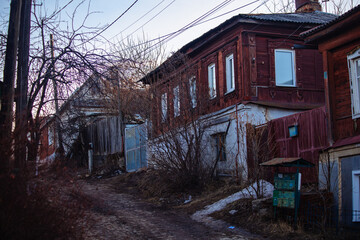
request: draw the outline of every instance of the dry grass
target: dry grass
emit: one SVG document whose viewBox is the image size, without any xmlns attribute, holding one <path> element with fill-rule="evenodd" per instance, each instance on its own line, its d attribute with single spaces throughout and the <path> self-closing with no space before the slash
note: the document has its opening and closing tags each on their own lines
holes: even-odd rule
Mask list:
<svg viewBox="0 0 360 240">
<path fill-rule="evenodd" d="M 281 220 L 277 221 L 273 219 L 273 212 L 269 211 L 266 215 L 261 215 L 252 211 L 252 199 L 242 199 L 228 205 L 225 209 L 214 213 L 210 216 L 217 219 L 221 219 L 235 226 L 247 229 L 249 231 L 261 235 L 266 238 L 273 239 L 324 239 L 322 235 L 308 233 L 302 230 L 301 226 L 298 226 L 298 230 L 294 230 L 293 226 L 289 223 L 282 221 Z M 233 215 L 228 212 L 232 210 L 238 211 Z M 271 206 L 268 207 L 272 210 Z"/>
</svg>

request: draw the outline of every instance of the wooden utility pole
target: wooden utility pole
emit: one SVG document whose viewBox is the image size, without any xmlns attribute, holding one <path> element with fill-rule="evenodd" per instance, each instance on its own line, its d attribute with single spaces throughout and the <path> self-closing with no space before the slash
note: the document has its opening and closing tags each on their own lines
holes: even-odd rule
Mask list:
<svg viewBox="0 0 360 240">
<path fill-rule="evenodd" d="M 16 62 L 18 46 L 18 42 L 20 23 L 22 0 L 12 0 L 11 2 L 8 31 L 6 51 L 4 67 L 3 81 L 1 95 L 0 126 L 0 174 L 8 172 L 9 170 L 12 145 L 12 129 L 13 113 L 14 91 L 15 72 L 16 66 Z"/>
<path fill-rule="evenodd" d="M 28 80 L 29 68 L 28 70 L 29 55 L 30 33 L 31 4 L 31 0 L 23 0 L 23 5 L 21 11 L 21 22 L 20 27 L 19 46 L 18 57 L 17 82 L 17 86 L 15 95 L 16 103 L 15 126 L 15 150 L 14 154 L 15 160 L 15 167 L 19 169 L 23 169 L 25 165 L 26 160 L 26 156 L 27 138 L 28 128 L 27 124 L 28 118 L 27 102 Z"/>
<path fill-rule="evenodd" d="M 63 141 L 61 129 L 60 124 L 60 116 L 58 100 L 58 95 L 57 84 L 56 80 L 54 76 L 52 76 L 53 87 L 54 91 L 55 111 L 56 111 L 55 118 L 55 125 L 56 137 L 57 135 L 55 146 L 57 145 L 55 156 L 56 158 L 61 157 L 63 157 L 64 150 L 63 145 Z M 51 50 L 52 64 L 53 72 L 54 74 L 55 66 L 54 47 L 54 43 L 53 34 L 50 34 L 50 44 Z"/>
</svg>

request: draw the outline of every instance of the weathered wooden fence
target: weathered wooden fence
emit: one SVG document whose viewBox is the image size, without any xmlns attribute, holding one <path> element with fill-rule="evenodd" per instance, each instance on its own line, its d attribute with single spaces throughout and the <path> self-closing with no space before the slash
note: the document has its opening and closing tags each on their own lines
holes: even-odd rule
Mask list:
<svg viewBox="0 0 360 240">
<path fill-rule="evenodd" d="M 86 142 L 93 143 L 93 149 L 94 155 L 100 155 L 105 156 L 109 154 L 119 153 L 123 153 L 123 133 L 121 128 L 122 124 L 121 118 L 117 116 L 109 117 L 98 121 L 88 126 L 86 130 Z"/>
</svg>

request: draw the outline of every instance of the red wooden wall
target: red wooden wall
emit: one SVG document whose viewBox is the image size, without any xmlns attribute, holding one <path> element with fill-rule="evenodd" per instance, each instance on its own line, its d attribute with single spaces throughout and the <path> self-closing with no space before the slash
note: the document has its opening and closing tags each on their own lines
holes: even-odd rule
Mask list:
<svg viewBox="0 0 360 240">
<path fill-rule="evenodd" d="M 269 138 L 271 135 L 276 145 L 275 152 L 273 157 L 300 157 L 312 163 L 317 167 L 309 168 L 305 168 L 299 169 L 302 174 L 302 183 L 316 183 L 318 180 L 318 168 L 319 154 L 328 146 L 328 140 L 326 122 L 326 116 L 325 107 L 318 108 L 270 121 L 268 124 Z M 294 137 L 290 137 L 288 127 L 296 124 L 298 125 L 298 136 Z M 282 172 L 295 172 L 296 168 L 279 168 L 278 170 Z M 271 171 L 274 172 L 275 168 Z"/>
</svg>

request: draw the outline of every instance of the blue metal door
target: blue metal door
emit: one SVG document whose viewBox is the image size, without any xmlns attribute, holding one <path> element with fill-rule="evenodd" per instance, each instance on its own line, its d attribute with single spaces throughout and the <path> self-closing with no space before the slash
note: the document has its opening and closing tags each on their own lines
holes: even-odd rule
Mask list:
<svg viewBox="0 0 360 240">
<path fill-rule="evenodd" d="M 142 124 L 136 126 L 130 127 L 125 129 L 125 148 L 126 166 L 126 170 L 129 172 L 135 171 L 143 167 L 147 167 L 146 148 L 146 142 L 147 138 L 146 129 L 146 124 Z"/>
</svg>

